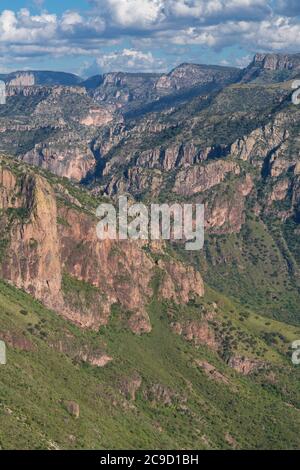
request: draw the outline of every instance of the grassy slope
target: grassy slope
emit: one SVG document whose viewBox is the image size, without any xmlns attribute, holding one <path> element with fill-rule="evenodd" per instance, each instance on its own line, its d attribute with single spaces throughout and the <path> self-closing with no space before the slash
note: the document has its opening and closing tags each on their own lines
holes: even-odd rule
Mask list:
<svg viewBox="0 0 300 470">
<path fill-rule="evenodd" d="M 226 433 L 233 437 L 240 448 L 297 448 L 300 444 L 298 431 L 300 423 L 299 405 L 299 370 L 291 367 L 286 345 L 280 344 L 269 346 L 265 344 L 265 357 L 272 361 L 276 369 L 277 380 L 275 385 L 268 384 L 261 376 L 250 378 L 242 377 L 226 366 L 222 360 L 205 347 L 196 348 L 169 331 L 167 311 L 170 305 L 159 303 L 154 299 L 149 309 L 154 332 L 138 338 L 122 326 L 121 312 L 116 307 L 110 326 L 98 332 L 83 331 L 65 321 L 22 292 L 0 282 L 0 331 L 24 332 L 36 347 L 36 351 L 24 352 L 8 348 L 8 365 L 0 367 L 0 444 L 2 448 L 165 448 L 228 448 Z M 58 339 L 72 334 L 73 347 L 80 349 L 85 344 L 103 347 L 115 359 L 103 369 L 78 362 L 50 347 Z M 246 319 L 240 320 L 239 307 L 210 289 L 202 304 L 207 306 L 217 300 L 225 320 L 230 318 L 239 329 L 258 337 L 266 328 L 264 319 L 252 314 Z M 176 394 L 173 404 L 168 406 L 146 400 L 143 392 L 153 383 L 161 383 Z M 137 370 L 144 380 L 135 402 L 126 399 L 119 392 L 119 383 Z M 215 382 L 194 366 L 194 358 L 205 358 L 229 378 L 230 386 Z M 267 329 L 284 332 L 289 342 L 297 337 L 297 329 L 271 321 Z M 70 416 L 64 407 L 64 400 L 74 400 L 80 404 L 81 411 L 79 419 Z M 176 313 L 193 319 L 200 306 L 190 306 Z M 186 395 L 187 403 L 180 401 Z"/>
<path fill-rule="evenodd" d="M 245 309 L 250 308 L 263 315 L 297 325 L 300 323 L 299 312 L 300 291 L 298 274 L 299 270 L 298 264 L 292 251 L 288 249 L 287 240 L 292 236 L 292 232 L 288 225 L 279 227 L 272 231 L 261 221 L 257 219 L 247 221 L 240 234 L 234 234 L 227 236 L 212 236 L 208 238 L 206 244 L 205 255 L 201 254 L 199 262 L 202 272 L 206 272 L 205 277 L 207 282 L 213 287 L 227 295 L 232 296 L 239 300 Z"/>
</svg>

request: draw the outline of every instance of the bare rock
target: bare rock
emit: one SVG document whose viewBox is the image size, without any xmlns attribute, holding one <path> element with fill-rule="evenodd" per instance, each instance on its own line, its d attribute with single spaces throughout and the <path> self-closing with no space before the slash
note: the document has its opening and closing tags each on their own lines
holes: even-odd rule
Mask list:
<svg viewBox="0 0 300 470">
<path fill-rule="evenodd" d="M 231 367 L 243 375 L 248 375 L 258 370 L 265 368 L 266 364 L 259 360 L 255 359 L 253 359 L 241 356 L 234 356 L 229 359 L 228 364 Z"/>
<path fill-rule="evenodd" d="M 228 378 L 218 371 L 215 367 L 204 360 L 203 361 L 199 360 L 195 360 L 195 364 L 204 371 L 207 376 L 211 378 L 217 382 L 228 384 L 229 384 L 229 382 Z"/>
<path fill-rule="evenodd" d="M 78 403 L 74 401 L 68 401 L 64 402 L 66 408 L 69 414 L 75 418 L 78 419 L 80 415 L 80 407 Z"/>
<path fill-rule="evenodd" d="M 7 345 L 14 349 L 20 350 L 22 351 L 31 352 L 36 350 L 36 346 L 23 334 L 25 333 L 15 332 L 0 332 L 0 339 L 4 341 Z"/>
<path fill-rule="evenodd" d="M 140 388 L 142 384 L 142 379 L 140 375 L 136 372 L 131 376 L 121 379 L 120 388 L 121 393 L 131 400 L 135 401 L 137 392 Z"/>
</svg>

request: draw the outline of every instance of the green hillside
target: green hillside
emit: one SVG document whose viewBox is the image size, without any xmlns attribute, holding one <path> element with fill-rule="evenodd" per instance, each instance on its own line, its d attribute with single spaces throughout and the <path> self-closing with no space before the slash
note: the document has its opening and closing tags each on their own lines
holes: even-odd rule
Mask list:
<svg viewBox="0 0 300 470">
<path fill-rule="evenodd" d="M 68 449 L 147 448 L 151 449 L 264 448 L 299 448 L 299 368 L 291 365 L 289 343 L 300 334 L 295 328 L 251 314 L 244 318 L 240 308 L 211 290 L 199 305 L 187 306 L 181 313 L 178 308 L 167 303 L 158 303 L 154 298 L 149 309 L 153 328 L 152 334 L 141 337 L 136 336 L 122 326 L 122 312 L 116 307 L 110 326 L 94 332 L 79 329 L 45 308 L 26 294 L 0 282 L 0 332 L 12 332 L 18 338 L 26 338 L 28 352 L 16 347 L 8 347 L 8 364 L 0 367 L 0 444 L 2 449 Z M 190 319 L 211 307 L 213 301 L 218 303 L 223 322 L 223 336 L 229 333 L 244 345 L 254 337 L 258 339 L 254 347 L 269 364 L 266 372 L 247 377 L 243 377 L 227 366 L 219 356 L 203 346 L 195 347 L 170 331 L 169 319 L 170 311 Z M 103 368 L 91 366 L 79 360 L 77 355 L 87 345 L 92 350 L 103 349 L 114 359 Z M 196 365 L 195 360 L 207 361 L 221 373 L 222 380 L 211 377 Z M 69 401 L 75 401 L 80 407 L 80 415 L 77 419 L 67 409 Z M 142 382 L 136 393 L 135 399 L 131 396 L 136 375 Z M 63 353 L 59 352 L 58 341 L 63 340 L 68 349 Z M 265 342 L 267 335 L 275 335 L 274 343 Z M 284 332 L 284 342 L 280 337 Z"/>
</svg>

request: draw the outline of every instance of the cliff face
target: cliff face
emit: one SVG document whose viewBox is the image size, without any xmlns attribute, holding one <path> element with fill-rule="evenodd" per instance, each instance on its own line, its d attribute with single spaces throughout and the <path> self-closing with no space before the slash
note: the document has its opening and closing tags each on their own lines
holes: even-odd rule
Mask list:
<svg viewBox="0 0 300 470">
<path fill-rule="evenodd" d="M 122 122 L 115 114 L 116 108 L 112 106 L 98 104 L 88 96 L 85 88 L 77 86 L 41 85 L 31 84 L 29 79 L 30 75 L 23 75 L 9 83 L 6 90 L 8 107 L 3 108 L 3 113 L 0 117 L 0 127 L 1 139 L 0 150 L 14 156 L 30 164 L 41 167 L 60 176 L 79 181 L 87 176 L 94 168 L 96 164 L 96 158 L 93 152 L 93 140 L 102 128 L 113 121 Z"/>
<path fill-rule="evenodd" d="M 61 185 L 53 186 L 42 177 L 32 172 L 15 175 L 2 160 L 0 179 L 1 225 L 1 239 L 5 241 L 1 256 L 0 276 L 39 299 L 47 306 L 62 313 L 65 317 L 83 327 L 95 328 L 108 323 L 112 305 L 118 304 L 128 313 L 127 324 L 137 334 L 151 331 L 151 325 L 147 311 L 147 307 L 154 294 L 151 284 L 155 274 L 155 263 L 151 255 L 144 248 L 145 242 L 98 240 L 96 233 L 97 220 L 92 213 L 81 208 L 82 204 L 75 198 L 71 198 Z M 173 298 L 178 302 L 188 302 L 191 296 L 202 296 L 204 292 L 202 279 L 199 273 L 177 261 L 161 266 L 167 277 L 162 284 L 160 292 L 163 298 Z M 175 292 L 185 292 L 181 298 Z"/>
<path fill-rule="evenodd" d="M 272 216 L 293 227 L 290 243 L 296 235 L 299 212 L 299 107 L 291 107 L 289 83 L 237 83 L 227 86 L 227 81 L 232 82 L 235 70 L 216 67 L 183 64 L 168 74 L 160 76 L 153 75 L 112 73 L 95 82 L 95 88 L 72 86 L 56 86 L 52 87 L 24 86 L 24 90 L 31 90 L 31 96 L 10 96 L 10 104 L 0 119 L 1 145 L 14 146 L 18 159 L 72 180 L 83 181 L 93 196 L 107 195 L 113 198 L 125 192 L 142 201 L 192 203 L 203 203 L 205 207 L 205 225 L 207 236 L 242 235 L 250 216 L 259 217 L 263 223 Z M 99 243 L 94 234 L 95 221 L 90 213 L 84 212 L 84 205 L 69 197 L 69 203 L 57 208 L 59 222 L 57 230 L 61 271 L 62 310 L 71 318 L 88 326 L 107 321 L 113 303 L 120 303 L 131 312 L 135 329 L 140 314 L 142 329 L 150 329 L 145 307 L 154 293 L 150 285 L 156 265 L 145 247 L 123 243 Z M 258 67 L 265 72 L 285 72 L 297 68 L 297 56 L 287 59 L 295 64 L 290 68 L 285 57 L 257 56 L 249 68 Z M 128 111 L 131 105 L 142 107 L 153 94 L 172 97 L 162 109 L 133 117 Z M 96 320 L 87 304 L 88 289 L 81 285 L 76 287 L 72 279 L 94 287 L 94 302 L 103 318 Z M 166 277 L 163 292 L 171 288 L 166 296 L 174 301 L 179 297 L 172 286 L 172 277 L 165 266 Z M 195 90 L 214 79 L 225 88 L 197 94 Z M 31 110 L 31 121 L 17 110 L 23 98 Z M 178 105 L 174 94 L 185 90 L 185 101 Z M 40 88 L 49 90 L 42 96 L 32 93 Z M 87 234 L 84 244 L 80 242 L 83 232 Z M 295 261 L 289 259 L 286 265 L 294 267 Z M 186 288 L 180 280 L 184 298 Z M 77 289 L 80 293 L 74 296 L 70 293 Z M 129 107 L 123 106 L 123 97 Z"/>
<path fill-rule="evenodd" d="M 245 70 L 243 74 L 243 81 L 247 82 L 256 81 L 264 81 L 269 83 L 282 81 L 284 79 L 291 79 L 295 77 L 300 68 L 300 54 L 293 54 L 259 53 L 254 56 L 253 60 Z"/>
<path fill-rule="evenodd" d="M 78 85 L 82 80 L 81 78 L 75 75 L 70 73 L 49 71 L 19 71 L 10 73 L 2 76 L 8 86 L 16 86 L 19 88 L 38 86 L 55 86 L 60 85 L 69 86 Z"/>
<path fill-rule="evenodd" d="M 56 308 L 61 304 L 62 298 L 60 293 L 61 285 L 61 268 L 59 260 L 59 249 L 56 220 L 57 216 L 57 207 L 51 186 L 42 178 L 38 176 L 26 175 L 19 181 L 7 170 L 2 170 L 1 179 L 2 204 L 0 209 L 4 210 L 1 223 L 7 245 L 4 258 L 1 267 L 1 277 L 9 280 L 19 288 L 23 288 L 28 292 L 48 305 Z"/>
<path fill-rule="evenodd" d="M 300 54 L 269 54 L 259 53 L 255 55 L 253 60 L 249 67 L 259 67 L 263 69 L 271 70 L 298 69 L 300 68 Z"/>
<path fill-rule="evenodd" d="M 16 156 L 23 161 L 44 168 L 58 175 L 78 181 L 99 178 L 101 189 L 111 195 L 124 191 L 139 193 L 147 191 L 157 195 L 158 186 L 171 188 L 169 182 L 164 185 L 165 175 L 206 161 L 226 158 L 231 154 L 235 157 L 256 165 L 258 160 L 263 161 L 269 152 L 277 152 L 279 146 L 284 145 L 288 137 L 286 117 L 277 112 L 277 107 L 288 96 L 288 90 L 274 87 L 245 88 L 246 74 L 252 82 L 257 71 L 269 73 L 297 71 L 299 56 L 265 55 L 258 54 L 244 73 L 233 68 L 192 64 L 182 64 L 167 74 L 141 74 L 109 73 L 95 81 L 95 86 L 80 85 L 75 77 L 49 77 L 33 73 L 15 74 L 7 80 L 8 103 L 0 117 L 0 150 Z M 203 169 L 187 172 L 187 179 L 194 179 L 193 187 L 201 187 Z M 175 193 L 182 195 L 185 185 L 178 189 L 185 174 L 180 172 L 175 181 Z M 201 184 L 196 183 L 198 176 Z"/>
<path fill-rule="evenodd" d="M 33 149 L 25 153 L 21 158 L 22 161 L 45 169 L 61 177 L 65 177 L 76 181 L 80 181 L 95 167 L 95 158 L 89 146 L 79 142 L 77 147 L 74 141 L 71 149 L 65 143 L 62 147 L 58 148 L 57 141 L 54 143 L 50 142 L 47 144 L 43 143 L 35 145 Z"/>
</svg>

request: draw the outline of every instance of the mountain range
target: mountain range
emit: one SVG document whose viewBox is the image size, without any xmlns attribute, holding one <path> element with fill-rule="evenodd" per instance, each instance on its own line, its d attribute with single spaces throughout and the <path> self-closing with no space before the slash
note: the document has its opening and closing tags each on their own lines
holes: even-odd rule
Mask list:
<svg viewBox="0 0 300 470">
<path fill-rule="evenodd" d="M 0 449 L 299 449 L 300 367 L 292 363 L 292 343 L 300 338 L 300 258 L 299 254 L 300 212 L 300 108 L 292 103 L 293 82 L 300 77 L 300 55 L 257 54 L 245 69 L 183 63 L 167 74 L 149 74 L 114 72 L 85 79 L 63 72 L 22 71 L 0 76 L 6 84 L 6 104 L 0 107 L 0 339 L 7 344 L 8 363 L 0 368 Z M 187 252 L 179 241 L 98 241 L 96 234 L 96 207 L 102 202 L 114 202 L 125 193 L 133 203 L 200 203 L 205 205 L 205 245 L 200 252 Z"/>
</svg>

